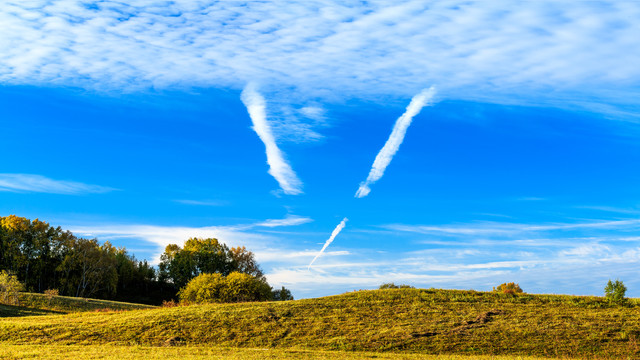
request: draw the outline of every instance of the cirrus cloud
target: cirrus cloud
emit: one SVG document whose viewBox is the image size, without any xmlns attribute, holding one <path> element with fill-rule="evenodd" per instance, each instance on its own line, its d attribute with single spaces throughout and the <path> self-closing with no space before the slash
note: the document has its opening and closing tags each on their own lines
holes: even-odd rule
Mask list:
<svg viewBox="0 0 640 360">
<path fill-rule="evenodd" d="M 29 192 L 74 195 L 97 193 L 105 193 L 118 190 L 114 188 L 71 181 L 57 180 L 34 174 L 11 174 L 5 173 L 0 175 L 0 192 Z"/>
<path fill-rule="evenodd" d="M 636 117 L 637 113 L 640 49 L 638 43 L 640 3 L 624 1 L 578 2 L 569 4 L 549 1 L 512 3 L 451 1 L 435 3 L 413 0 L 394 3 L 380 1 L 358 2 L 322 0 L 289 3 L 189 1 L 174 2 L 144 1 L 119 2 L 104 1 L 91 5 L 81 1 L 63 0 L 55 1 L 6 1 L 0 10 L 3 35 L 0 41 L 0 84 L 61 84 L 109 90 L 193 86 L 241 88 L 250 81 L 271 84 L 275 92 L 303 94 L 307 97 L 330 99 L 345 97 L 377 98 L 386 97 L 406 98 L 429 84 L 437 84 L 443 97 L 497 102 L 584 108 L 618 117 Z"/>
</svg>

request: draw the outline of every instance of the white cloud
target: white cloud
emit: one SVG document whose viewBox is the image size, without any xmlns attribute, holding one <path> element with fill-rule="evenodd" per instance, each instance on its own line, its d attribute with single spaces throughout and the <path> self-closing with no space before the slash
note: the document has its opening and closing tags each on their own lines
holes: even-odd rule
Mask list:
<svg viewBox="0 0 640 360">
<path fill-rule="evenodd" d="M 269 219 L 263 222 L 255 224 L 255 226 L 268 227 L 293 226 L 303 224 L 314 221 L 311 218 L 293 215 L 288 215 L 283 219 Z"/>
<path fill-rule="evenodd" d="M 588 244 L 579 246 L 565 250 L 561 251 L 559 255 L 566 256 L 580 256 L 578 257 L 597 256 L 604 257 L 610 254 L 611 250 L 609 246 L 599 244 L 595 243 L 596 244 Z"/>
<path fill-rule="evenodd" d="M 60 180 L 56 180 L 39 175 L 29 174 L 5 174 L 0 174 L 0 191 L 13 192 L 32 192 L 58 194 L 75 195 L 95 193 L 105 193 L 117 190 L 113 188 L 70 181 Z"/>
<path fill-rule="evenodd" d="M 178 2 L 134 1 L 125 2 L 103 1 L 91 6 L 78 0 L 40 1 L 9 1 L 0 8 L 3 35 L 0 39 L 0 84 L 71 85 L 108 90 L 202 86 L 241 88 L 250 80 L 273 85 L 268 91 L 332 100 L 339 98 L 359 97 L 371 99 L 410 96 L 428 84 L 438 84 L 442 97 L 497 102 L 584 108 L 622 118 L 637 117 L 640 74 L 638 36 L 640 32 L 640 4 L 634 1 L 568 2 L 545 1 L 512 3 L 452 1 L 436 3 L 412 0 L 399 3 L 386 1 L 350 2 L 323 0 L 298 2 L 182 1 Z"/>
<path fill-rule="evenodd" d="M 67 227 L 76 235 L 86 237 L 97 237 L 102 241 L 127 238 L 134 239 L 140 239 L 157 245 L 157 251 L 151 262 L 157 265 L 160 256 L 166 246 L 170 244 L 182 245 L 186 240 L 193 237 L 204 238 L 214 237 L 231 247 L 236 246 L 246 246 L 256 253 L 258 258 L 261 251 L 274 252 L 265 245 L 277 243 L 277 239 L 273 236 L 253 231 L 256 227 L 264 227 L 268 228 L 294 226 L 310 222 L 311 218 L 289 215 L 284 219 L 271 219 L 261 222 L 228 226 L 208 226 L 202 227 L 168 226 L 137 224 L 113 224 L 91 225 L 72 225 Z M 295 251 L 286 251 L 286 253 L 295 253 Z"/>
<path fill-rule="evenodd" d="M 308 271 L 308 263 L 318 252 L 312 249 L 301 248 L 291 239 L 316 237 L 322 234 L 271 233 L 265 225 L 295 226 L 304 222 L 306 218 L 291 215 L 286 218 L 231 226 L 195 227 L 184 227 L 144 225 L 65 226 L 78 235 L 99 236 L 100 240 L 115 240 L 119 238 L 142 239 L 157 245 L 157 254 L 169 243 L 181 244 L 189 237 L 216 237 L 230 246 L 244 245 L 256 254 L 256 258 L 263 266 L 269 282 L 273 287 L 286 286 L 292 290 L 296 298 L 334 294 L 350 290 L 377 288 L 381 283 L 392 282 L 427 288 L 431 287 L 486 290 L 503 282 L 516 281 L 528 292 L 544 292 L 592 294 L 600 294 L 608 278 L 620 277 L 631 290 L 640 288 L 640 281 L 636 281 L 635 270 L 640 254 L 637 237 L 629 236 L 629 230 L 640 228 L 640 223 L 628 224 L 625 220 L 615 221 L 617 233 L 610 233 L 612 221 L 592 221 L 590 225 L 599 224 L 606 227 L 571 228 L 571 231 L 583 231 L 590 236 L 578 237 L 565 233 L 564 223 L 525 225 L 530 228 L 554 228 L 550 238 L 531 237 L 539 234 L 538 230 L 519 230 L 512 238 L 504 239 L 500 232 L 479 234 L 471 232 L 456 233 L 456 237 L 448 237 L 437 247 L 420 243 L 419 238 L 411 237 L 412 251 L 388 251 L 381 254 L 377 251 L 342 247 L 338 250 L 323 252 L 323 263 L 313 265 L 313 271 Z M 502 229 L 498 222 L 482 226 Z M 604 236 L 593 232 L 605 228 Z M 401 238 L 389 238 L 396 242 L 401 243 Z M 511 227 L 509 222 L 502 227 Z"/>
<path fill-rule="evenodd" d="M 280 262 L 285 259 L 288 260 L 297 260 L 298 262 L 305 261 L 313 256 L 317 255 L 317 251 L 310 250 L 302 251 L 293 251 L 270 249 L 266 249 L 256 253 L 256 257 L 259 261 L 276 262 Z M 342 250 L 343 251 L 329 251 L 324 253 L 324 256 L 328 257 L 335 256 L 344 256 L 351 255 L 351 252 Z"/>
<path fill-rule="evenodd" d="M 505 222 L 478 222 L 469 224 L 449 225 L 416 225 L 394 224 L 381 226 L 385 229 L 403 232 L 410 232 L 424 234 L 434 234 L 460 236 L 460 235 L 475 236 L 514 236 L 529 232 L 553 231 L 558 230 L 604 229 L 612 229 L 635 228 L 640 226 L 640 220 L 636 219 L 627 219 L 623 220 L 597 220 L 588 222 L 568 223 L 530 224 L 525 224 Z"/>
<path fill-rule="evenodd" d="M 435 93 L 435 89 L 432 85 L 431 89 L 425 89 L 413 97 L 404 114 L 399 117 L 394 125 L 393 129 L 387 141 L 377 155 L 368 176 L 365 181 L 361 183 L 356 193 L 355 197 L 360 198 L 367 196 L 370 191 L 370 185 L 378 181 L 383 176 L 386 169 L 397 152 L 404 139 L 407 130 L 411 123 L 413 118 L 418 114 L 424 106 L 429 105 Z"/>
<path fill-rule="evenodd" d="M 267 118 L 266 111 L 266 102 L 260 93 L 258 93 L 253 84 L 249 84 L 242 93 L 241 99 L 248 111 L 253 124 L 253 128 L 265 146 L 266 150 L 267 162 L 269 166 L 268 173 L 274 177 L 285 194 L 297 195 L 302 193 L 302 183 L 285 159 L 283 154 L 277 145 Z"/>
<path fill-rule="evenodd" d="M 318 257 L 320 257 L 328 246 L 333 242 L 336 237 L 342 230 L 346 225 L 348 218 L 345 217 L 334 229 L 331 234 L 329 238 L 325 243 L 322 248 L 313 259 L 312 259 L 307 268 L 310 269 L 310 268 Z"/>
<path fill-rule="evenodd" d="M 177 200 L 174 200 L 174 202 L 187 205 L 206 206 L 223 206 L 227 204 L 225 201 L 209 200 L 196 200 L 181 199 Z"/>
</svg>

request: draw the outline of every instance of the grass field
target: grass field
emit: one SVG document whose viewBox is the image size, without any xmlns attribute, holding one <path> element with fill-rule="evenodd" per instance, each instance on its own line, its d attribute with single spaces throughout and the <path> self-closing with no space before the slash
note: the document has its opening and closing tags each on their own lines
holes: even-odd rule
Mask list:
<svg viewBox="0 0 640 360">
<path fill-rule="evenodd" d="M 100 353 L 105 347 L 110 349 L 105 356 L 129 349 L 137 354 L 154 349 L 170 358 L 173 351 L 184 351 L 195 359 L 209 351 L 230 351 L 241 358 L 251 358 L 252 354 L 268 354 L 274 358 L 330 358 L 335 355 L 349 354 L 332 358 L 359 358 L 356 352 L 372 352 L 369 357 L 396 358 L 399 352 L 411 358 L 441 359 L 410 354 L 451 354 L 471 356 L 492 355 L 510 359 L 527 356 L 555 358 L 588 358 L 627 359 L 640 358 L 640 305 L 634 300 L 623 306 L 610 305 L 603 298 L 548 295 L 510 295 L 470 291 L 405 289 L 361 291 L 323 298 L 283 302 L 202 305 L 170 308 L 147 308 L 137 310 L 93 311 L 60 314 L 0 318 L 0 341 L 5 352 L 36 351 L 53 346 L 70 345 L 59 351 L 80 351 L 86 359 L 93 352 Z M 23 354 L 4 357 L 27 357 Z"/>
<path fill-rule="evenodd" d="M 98 359 L 129 360 L 140 359 L 149 360 L 172 359 L 197 360 L 203 359 L 236 359 L 251 360 L 274 359 L 386 359 L 412 360 L 416 359 L 433 360 L 468 360 L 472 359 L 485 360 L 545 360 L 549 358 L 514 356 L 481 356 L 445 355 L 434 355 L 403 353 L 327 351 L 265 349 L 237 349 L 206 347 L 165 347 L 131 346 L 97 345 L 69 345 L 65 346 L 55 345 L 8 345 L 0 343 L 0 359 L 54 359 L 59 360 L 74 359 L 81 360 Z"/>
<path fill-rule="evenodd" d="M 117 311 L 154 308 L 153 306 L 94 299 L 88 299 L 59 296 L 48 298 L 45 295 L 36 293 L 20 293 L 19 300 L 19 306 L 0 303 L 0 318 L 63 314 L 93 311 Z"/>
</svg>

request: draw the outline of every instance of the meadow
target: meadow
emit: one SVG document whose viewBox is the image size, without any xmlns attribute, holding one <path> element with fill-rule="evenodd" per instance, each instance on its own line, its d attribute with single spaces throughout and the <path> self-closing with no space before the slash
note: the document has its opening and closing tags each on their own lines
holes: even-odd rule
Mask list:
<svg viewBox="0 0 640 360">
<path fill-rule="evenodd" d="M 450 355 L 433 355 L 409 353 L 350 352 L 342 351 L 259 349 L 226 348 L 206 347 L 161 347 L 137 346 L 96 345 L 8 345 L 0 348 L 0 359 L 21 359 L 28 358 L 65 360 L 70 359 L 91 360 L 95 359 L 114 360 L 128 360 L 141 359 L 150 360 L 173 359 L 195 360 L 206 359 L 253 360 L 270 359 L 360 359 L 439 360 L 467 360 L 471 359 L 484 360 L 545 360 L 549 358 L 521 356 L 478 356 Z"/>
<path fill-rule="evenodd" d="M 558 295 L 514 295 L 485 292 L 427 289 L 390 289 L 351 292 L 340 295 L 295 301 L 196 305 L 159 308 L 106 302 L 99 303 L 105 308 L 67 309 L 60 305 L 37 308 L 35 299 L 28 306 L 16 307 L 0 306 L 0 358 L 76 358 L 80 359 L 231 358 L 310 358 L 505 359 L 579 358 L 610 359 L 640 358 L 640 305 L 633 299 L 622 305 L 610 304 L 605 298 Z M 84 305 L 92 302 L 79 299 Z"/>
</svg>

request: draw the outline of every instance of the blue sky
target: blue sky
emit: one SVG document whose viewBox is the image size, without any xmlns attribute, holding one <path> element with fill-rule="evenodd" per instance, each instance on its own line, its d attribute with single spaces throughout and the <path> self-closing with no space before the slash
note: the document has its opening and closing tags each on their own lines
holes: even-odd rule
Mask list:
<svg viewBox="0 0 640 360">
<path fill-rule="evenodd" d="M 637 2 L 580 2 L 567 6 L 553 2 L 506 4 L 407 1 L 401 3 L 312 1 L 285 6 L 264 2 L 99 2 L 94 5 L 73 1 L 10 2 L 0 10 L 0 150 L 4 154 L 0 174 L 0 214 L 39 218 L 77 233 L 126 247 L 139 258 L 155 261 L 167 243 L 180 243 L 192 236 L 213 236 L 230 245 L 244 245 L 255 252 L 272 285 L 289 287 L 296 297 L 320 296 L 376 286 L 391 281 L 418 286 L 486 290 L 503 282 L 517 281 L 525 291 L 541 293 L 600 294 L 608 278 L 624 280 L 631 296 L 640 296 L 640 244 L 639 137 L 640 47 L 638 41 L 640 7 Z M 419 107 L 396 151 L 387 152 L 389 162 L 364 198 L 354 197 L 400 117 L 421 92 L 434 87 Z M 347 224 L 309 270 L 308 265 L 344 217 Z"/>
</svg>

